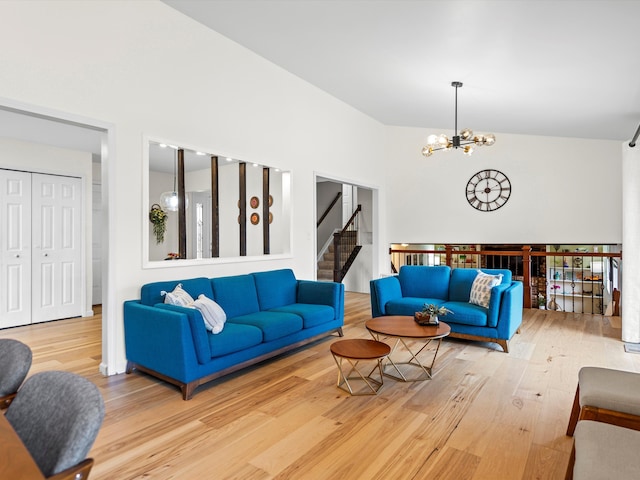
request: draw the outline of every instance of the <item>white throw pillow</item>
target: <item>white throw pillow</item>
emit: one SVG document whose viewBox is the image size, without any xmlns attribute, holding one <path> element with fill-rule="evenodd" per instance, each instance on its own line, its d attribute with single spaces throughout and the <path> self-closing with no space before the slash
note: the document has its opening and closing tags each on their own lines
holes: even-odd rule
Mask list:
<svg viewBox="0 0 640 480">
<path fill-rule="evenodd" d="M 186 307 L 193 303 L 194 299 L 182 288 L 182 284 L 178 284 L 172 292 L 161 291 L 161 295 L 165 297 L 164 303 L 174 305 Z"/>
<path fill-rule="evenodd" d="M 193 303 L 191 306 L 199 310 L 203 318 L 205 324 L 205 328 L 215 334 L 219 333 L 222 331 L 227 318 L 225 313 L 221 306 L 211 299 L 202 294 Z"/>
<path fill-rule="evenodd" d="M 503 276 L 502 274 L 494 275 L 487 274 L 479 270 L 478 270 L 471 289 L 469 303 L 475 304 L 483 307 L 488 308 L 491 294 L 491 289 L 495 286 L 500 284 Z"/>
</svg>

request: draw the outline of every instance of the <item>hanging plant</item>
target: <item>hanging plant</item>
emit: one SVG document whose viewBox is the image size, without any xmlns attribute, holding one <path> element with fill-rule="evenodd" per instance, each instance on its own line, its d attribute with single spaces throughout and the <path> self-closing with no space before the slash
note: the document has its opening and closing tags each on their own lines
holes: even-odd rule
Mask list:
<svg viewBox="0 0 640 480">
<path fill-rule="evenodd" d="M 149 219 L 153 226 L 153 232 L 156 238 L 156 243 L 159 244 L 164 242 L 164 237 L 166 229 L 167 213 L 157 204 L 152 204 L 149 214 Z"/>
</svg>

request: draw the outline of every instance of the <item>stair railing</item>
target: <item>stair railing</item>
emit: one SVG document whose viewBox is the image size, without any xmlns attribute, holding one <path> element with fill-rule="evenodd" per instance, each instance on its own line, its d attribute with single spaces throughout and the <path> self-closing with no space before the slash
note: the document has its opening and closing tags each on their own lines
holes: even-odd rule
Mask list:
<svg viewBox="0 0 640 480">
<path fill-rule="evenodd" d="M 358 205 L 351 217 L 341 231 L 334 233 L 334 238 L 333 242 L 334 248 L 334 282 L 342 282 L 349 269 L 362 247 L 359 243 L 358 234 L 358 214 L 362 211 L 362 206 Z"/>
<path fill-rule="evenodd" d="M 335 197 L 325 211 L 321 216 L 317 222 L 317 226 L 318 228 L 336 204 L 341 197 L 342 196 L 342 192 L 338 192 Z"/>
</svg>

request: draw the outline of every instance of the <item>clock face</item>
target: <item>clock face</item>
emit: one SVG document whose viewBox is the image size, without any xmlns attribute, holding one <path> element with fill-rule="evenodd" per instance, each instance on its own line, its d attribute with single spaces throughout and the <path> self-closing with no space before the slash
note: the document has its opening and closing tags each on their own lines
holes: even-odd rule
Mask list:
<svg viewBox="0 0 640 480">
<path fill-rule="evenodd" d="M 485 169 L 473 175 L 467 184 L 466 189 L 466 197 L 469 204 L 478 210 L 487 212 L 496 210 L 503 206 L 509 198 L 511 193 L 511 185 L 509 180 L 506 175 L 499 171 L 494 169 Z"/>
</svg>

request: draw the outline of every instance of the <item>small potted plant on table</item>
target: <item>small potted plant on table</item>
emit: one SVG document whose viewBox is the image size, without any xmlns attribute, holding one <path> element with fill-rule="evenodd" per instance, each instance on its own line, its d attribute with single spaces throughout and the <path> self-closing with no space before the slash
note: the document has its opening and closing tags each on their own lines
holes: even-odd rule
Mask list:
<svg viewBox="0 0 640 480">
<path fill-rule="evenodd" d="M 422 311 L 416 312 L 414 316 L 414 320 L 420 325 L 439 325 L 439 316 L 445 316 L 450 313 L 454 313 L 452 311 L 443 306 L 439 306 L 435 304 L 424 304 Z"/>
</svg>

